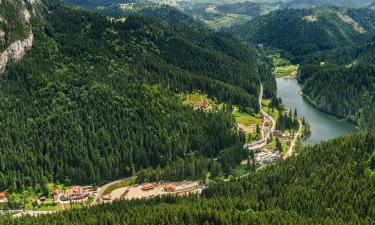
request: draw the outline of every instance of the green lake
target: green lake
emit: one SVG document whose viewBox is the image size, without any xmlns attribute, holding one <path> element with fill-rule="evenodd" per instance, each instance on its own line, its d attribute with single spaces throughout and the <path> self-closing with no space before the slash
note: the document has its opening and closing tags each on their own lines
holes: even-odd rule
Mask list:
<svg viewBox="0 0 375 225">
<path fill-rule="evenodd" d="M 296 79 L 291 80 L 280 78 L 276 79 L 278 89 L 277 94 L 282 99 L 284 106 L 293 110 L 297 108 L 298 115 L 305 118 L 311 126 L 311 136 L 306 140 L 306 144 L 313 144 L 350 133 L 356 130 L 355 125 L 351 123 L 344 120 L 339 119 L 326 113 L 322 112 L 318 110 L 314 107 L 305 99 L 300 95 L 301 89 Z"/>
</svg>

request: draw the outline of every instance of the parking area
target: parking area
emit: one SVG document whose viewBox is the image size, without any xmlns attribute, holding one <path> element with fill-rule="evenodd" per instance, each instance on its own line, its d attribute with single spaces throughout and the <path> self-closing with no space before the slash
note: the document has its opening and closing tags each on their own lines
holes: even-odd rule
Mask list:
<svg viewBox="0 0 375 225">
<path fill-rule="evenodd" d="M 133 199 L 150 198 L 157 196 L 169 194 L 187 195 L 191 193 L 201 193 L 202 189 L 198 181 L 184 181 L 180 182 L 155 183 L 134 185 L 127 187 L 117 189 L 113 191 L 110 195 L 111 198 L 110 201 L 121 199 L 129 200 Z"/>
</svg>

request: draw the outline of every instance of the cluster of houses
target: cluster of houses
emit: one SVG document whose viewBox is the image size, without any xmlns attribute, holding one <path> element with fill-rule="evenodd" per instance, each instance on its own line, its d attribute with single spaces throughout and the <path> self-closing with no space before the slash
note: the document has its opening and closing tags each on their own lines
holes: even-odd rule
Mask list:
<svg viewBox="0 0 375 225">
<path fill-rule="evenodd" d="M 276 161 L 281 159 L 283 157 L 280 154 L 272 152 L 260 152 L 255 154 L 255 162 L 256 164 L 261 166 L 262 165 L 275 162 Z"/>
<path fill-rule="evenodd" d="M 283 133 L 283 132 L 279 130 L 275 130 L 273 133 L 273 135 L 277 136 L 281 138 L 288 138 L 289 136 L 289 134 Z"/>
<path fill-rule="evenodd" d="M 62 201 L 81 201 L 85 199 L 90 195 L 91 187 L 89 186 L 85 187 L 77 186 L 72 186 L 71 188 L 66 190 L 62 191 L 58 198 Z"/>
<path fill-rule="evenodd" d="M 53 202 L 57 203 L 76 202 L 81 202 L 86 201 L 92 192 L 92 187 L 90 186 L 83 187 L 79 186 L 73 186 L 70 188 L 65 190 L 61 190 L 57 187 L 54 187 L 52 192 L 52 196 Z M 37 205 L 41 205 L 43 204 L 47 201 L 47 197 L 43 196 L 33 202 Z"/>
<path fill-rule="evenodd" d="M 164 193 L 165 192 L 174 192 L 176 189 L 176 185 L 171 183 L 169 183 L 163 186 Z M 142 190 L 145 191 L 147 191 L 155 189 L 155 186 L 152 184 L 151 183 L 147 183 L 142 186 Z"/>
</svg>

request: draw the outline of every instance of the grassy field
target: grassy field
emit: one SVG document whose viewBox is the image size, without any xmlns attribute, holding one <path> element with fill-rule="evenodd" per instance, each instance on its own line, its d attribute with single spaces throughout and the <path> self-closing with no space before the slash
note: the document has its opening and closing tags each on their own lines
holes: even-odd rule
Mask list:
<svg viewBox="0 0 375 225">
<path fill-rule="evenodd" d="M 275 119 L 276 122 L 279 116 L 279 111 L 276 109 L 269 107 L 269 106 L 271 102 L 270 100 L 263 100 L 262 103 L 262 109 L 268 114 Z"/>
<path fill-rule="evenodd" d="M 239 111 L 238 107 L 234 107 L 233 113 L 233 117 L 234 115 L 236 121 L 238 124 L 242 124 L 248 126 L 256 124 L 260 126 L 262 126 L 262 119 L 260 115 L 253 116 Z"/>
<path fill-rule="evenodd" d="M 225 104 L 223 103 L 219 103 L 211 99 L 205 94 L 204 94 L 197 92 L 192 92 L 194 93 L 185 94 L 181 94 L 180 96 L 184 105 L 186 105 L 192 108 L 194 108 L 198 107 L 201 102 L 204 101 L 208 102 L 208 103 L 211 108 L 210 112 L 211 111 L 219 110 L 223 108 Z M 233 115 L 235 119 L 238 124 L 242 124 L 248 126 L 253 125 L 257 125 L 262 126 L 262 115 L 258 114 L 254 116 L 240 111 L 238 107 L 234 105 L 233 110 Z"/>
<path fill-rule="evenodd" d="M 224 28 L 230 27 L 234 25 L 238 25 L 243 24 L 251 20 L 252 18 L 252 17 L 244 15 L 238 14 L 226 14 L 226 15 L 221 17 L 214 20 L 204 20 L 207 25 L 211 28 L 217 30 Z"/>
<path fill-rule="evenodd" d="M 129 180 L 125 180 L 117 183 L 110 186 L 104 191 L 103 195 L 107 195 L 111 193 L 115 190 L 121 188 L 129 186 L 135 183 L 135 179 L 127 179 Z"/>
<path fill-rule="evenodd" d="M 272 60 L 274 65 L 273 77 L 277 78 L 290 75 L 298 70 L 298 65 L 294 65 L 288 60 L 284 58 L 283 59 L 281 55 L 279 52 L 275 52 L 269 56 Z"/>
<path fill-rule="evenodd" d="M 293 73 L 297 72 L 298 68 L 298 66 L 296 65 L 286 65 L 288 66 L 275 67 L 273 72 L 273 76 L 276 78 L 287 76 L 292 74 Z"/>
<path fill-rule="evenodd" d="M 193 93 L 184 94 L 180 94 L 180 96 L 184 105 L 186 105 L 192 108 L 194 108 L 198 107 L 201 102 L 204 101 L 208 102 L 209 106 L 210 106 L 214 109 L 222 108 L 223 104 L 219 104 L 215 102 L 215 101 L 211 99 L 205 94 L 197 92 L 193 92 Z"/>
</svg>

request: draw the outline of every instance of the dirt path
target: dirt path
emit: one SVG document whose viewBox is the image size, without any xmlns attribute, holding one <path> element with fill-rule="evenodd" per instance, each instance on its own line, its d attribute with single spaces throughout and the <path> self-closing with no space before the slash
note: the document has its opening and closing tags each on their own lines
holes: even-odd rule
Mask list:
<svg viewBox="0 0 375 225">
<path fill-rule="evenodd" d="M 300 120 L 298 120 L 299 124 L 299 129 L 297 133 L 295 135 L 287 152 L 283 157 L 283 159 L 286 159 L 290 157 L 291 156 L 292 156 L 294 149 L 295 144 L 298 138 L 301 134 L 302 130 L 302 124 Z"/>
</svg>

